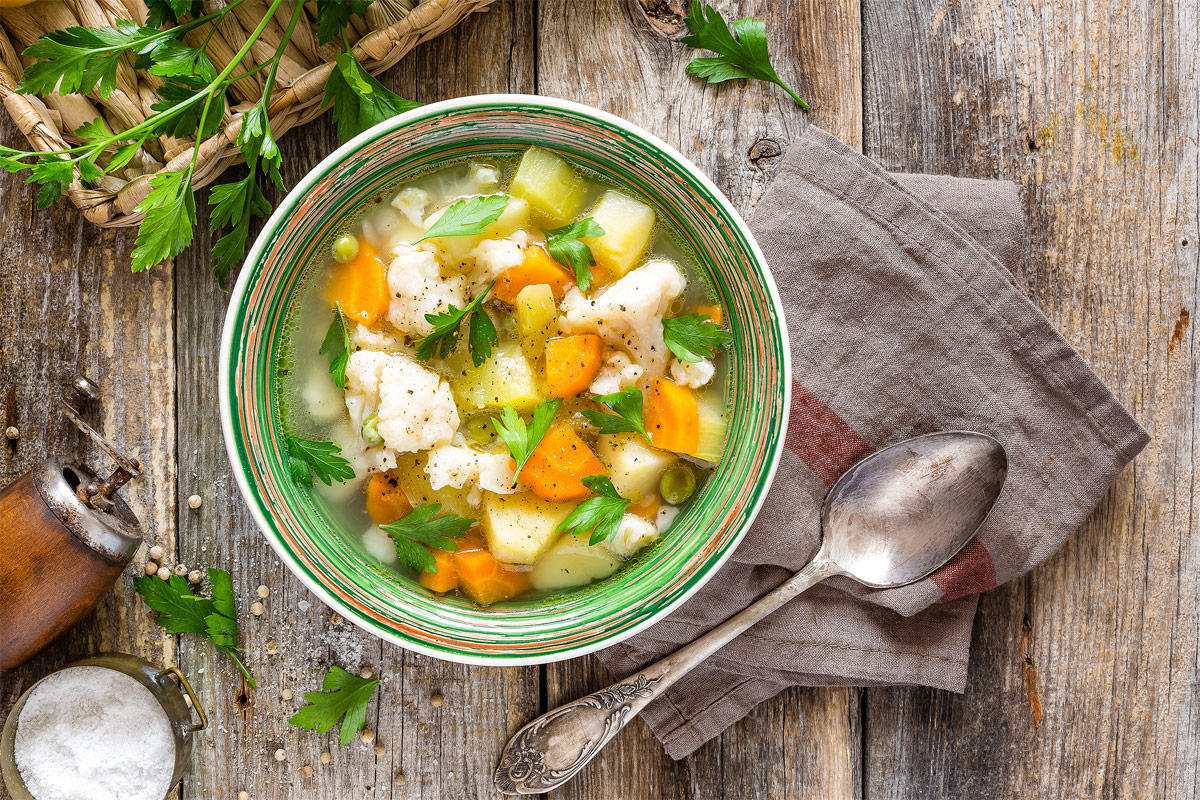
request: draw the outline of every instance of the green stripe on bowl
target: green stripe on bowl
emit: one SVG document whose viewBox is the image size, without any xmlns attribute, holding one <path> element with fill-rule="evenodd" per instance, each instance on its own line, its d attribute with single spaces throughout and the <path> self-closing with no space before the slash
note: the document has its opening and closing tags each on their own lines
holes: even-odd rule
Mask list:
<svg viewBox="0 0 1200 800">
<path fill-rule="evenodd" d="M 301 181 L 273 214 L 253 248 L 235 287 L 222 341 L 220 403 L 227 447 L 241 491 L 265 536 L 291 570 L 328 603 L 362 627 L 403 646 L 451 660 L 472 663 L 540 663 L 582 654 L 616 643 L 663 616 L 697 590 L 731 553 L 752 521 L 769 486 L 781 454 L 790 385 L 784 319 L 771 275 L 744 223 L 722 194 L 692 165 L 658 139 L 608 114 L 564 101 L 517 95 L 471 97 L 430 105 L 381 124 L 334 152 Z M 542 600 L 516 601 L 485 609 L 435 598 L 411 581 L 394 579 L 339 536 L 309 491 L 289 480 L 276 397 L 276 362 L 283 344 L 287 311 L 304 286 L 317 251 L 371 200 L 405 181 L 449 161 L 496 155 L 532 145 L 555 151 L 649 199 L 711 281 L 734 336 L 727 389 L 731 425 L 725 458 L 659 545 L 608 580 L 587 589 Z"/>
</svg>

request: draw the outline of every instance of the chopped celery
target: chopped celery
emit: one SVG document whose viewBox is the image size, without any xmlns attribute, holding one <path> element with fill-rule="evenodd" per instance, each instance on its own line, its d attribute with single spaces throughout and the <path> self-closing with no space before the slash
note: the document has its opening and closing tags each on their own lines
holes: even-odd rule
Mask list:
<svg viewBox="0 0 1200 800">
<path fill-rule="evenodd" d="M 699 428 L 698 444 L 692 455 L 701 460 L 713 464 L 719 463 L 723 453 L 728 423 L 719 399 L 712 398 L 710 393 L 703 394 L 698 402 Z"/>
</svg>

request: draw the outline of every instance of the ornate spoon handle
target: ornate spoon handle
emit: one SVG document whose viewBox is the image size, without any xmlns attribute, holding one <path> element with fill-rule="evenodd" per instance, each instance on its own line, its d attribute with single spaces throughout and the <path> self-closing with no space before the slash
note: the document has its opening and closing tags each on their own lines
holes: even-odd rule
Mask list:
<svg viewBox="0 0 1200 800">
<path fill-rule="evenodd" d="M 502 793 L 513 795 L 542 793 L 561 786 L 583 768 L 631 719 L 684 675 L 742 632 L 816 583 L 836 573 L 836 568 L 821 552 L 814 560 L 782 584 L 737 614 L 671 655 L 610 686 L 548 712 L 522 727 L 506 745 L 494 775 L 494 783 Z"/>
</svg>

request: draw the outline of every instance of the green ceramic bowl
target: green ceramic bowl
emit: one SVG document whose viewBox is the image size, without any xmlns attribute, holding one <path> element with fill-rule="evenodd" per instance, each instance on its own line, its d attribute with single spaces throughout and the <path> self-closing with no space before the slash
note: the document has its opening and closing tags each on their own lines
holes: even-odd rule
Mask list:
<svg viewBox="0 0 1200 800">
<path fill-rule="evenodd" d="M 599 110 L 560 100 L 522 95 L 494 95 L 463 98 L 429 105 L 384 122 L 339 148 L 300 181 L 274 212 L 252 248 L 232 294 L 221 345 L 220 410 L 226 445 L 241 492 L 262 531 L 287 566 L 326 603 L 366 630 L 403 646 L 451 661 L 513 665 L 549 662 L 590 652 L 623 640 L 668 614 L 704 584 L 730 555 L 751 524 L 768 490 L 782 451 L 791 383 L 784 316 L 771 274 L 745 223 L 720 191 L 685 157 L 646 131 Z M 402 182 L 448 161 L 513 152 L 532 145 L 556 152 L 648 198 L 711 279 L 734 335 L 727 388 L 731 422 L 726 457 L 656 547 L 609 579 L 573 593 L 486 608 L 433 596 L 414 582 L 388 574 L 344 540 L 308 490 L 290 480 L 276 394 L 276 365 L 283 347 L 286 314 L 307 282 L 317 251 L 367 203 Z"/>
</svg>

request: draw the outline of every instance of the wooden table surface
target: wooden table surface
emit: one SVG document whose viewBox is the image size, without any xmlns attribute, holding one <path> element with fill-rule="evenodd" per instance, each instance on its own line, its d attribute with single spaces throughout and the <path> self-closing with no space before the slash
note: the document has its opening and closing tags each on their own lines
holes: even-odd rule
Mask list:
<svg viewBox="0 0 1200 800">
<path fill-rule="evenodd" d="M 1019 183 L 1030 226 L 1025 267 L 1031 296 L 1154 437 L 1069 545 L 1029 576 L 986 594 L 980 604 L 965 695 L 915 688 L 790 689 L 684 761 L 671 762 L 640 721 L 630 725 L 580 777 L 553 797 L 605 800 L 676 798 L 1144 797 L 1197 798 L 1200 781 L 1200 494 L 1197 490 L 1197 298 L 1200 269 L 1200 0 L 777 0 L 721 1 L 722 12 L 765 16 L 779 71 L 814 103 L 810 119 L 892 169 L 1012 180 Z M 212 716 L 181 787 L 184 798 L 395 798 L 487 798 L 495 756 L 510 733 L 537 713 L 611 680 L 592 657 L 540 668 L 469 668 L 410 653 L 330 619 L 330 612 L 279 564 L 237 496 L 221 440 L 215 397 L 219 333 L 227 300 L 209 274 L 206 202 L 194 246 L 175 261 L 134 276 L 128 269 L 132 234 L 89 226 L 66 202 L 38 213 L 33 189 L 6 175 L 0 181 L 0 404 L 22 432 L 19 444 L 0 445 L 0 482 L 7 482 L 50 452 L 97 459 L 48 401 L 78 369 L 103 384 L 101 429 L 142 461 L 147 471 L 124 493 L 170 561 L 231 569 L 243 611 L 243 643 L 261 688 L 247 696 L 231 664 L 195 637 L 163 636 L 130 586 L 140 558 L 96 612 L 50 649 L 1 681 L 0 716 L 30 682 L 73 659 L 102 650 L 121 650 L 180 665 L 194 680 Z M 678 42 L 663 0 L 607 0 L 504 1 L 409 55 L 384 80 L 405 96 L 424 102 L 482 92 L 536 92 L 590 103 L 643 125 L 699 164 L 746 214 L 753 208 L 805 117 L 782 92 L 763 84 L 704 87 L 683 72 L 692 54 Z M 375 668 L 385 681 L 369 718 L 384 752 L 291 728 L 285 721 L 330 662 Z M 283 140 L 284 174 L 290 186 L 338 143 L 328 116 Z M 245 613 L 260 582 L 272 589 L 262 618 Z M 19 133 L 3 118 L 0 142 L 19 144 Z M 197 511 L 186 505 L 193 492 L 205 500 Z"/>
</svg>

